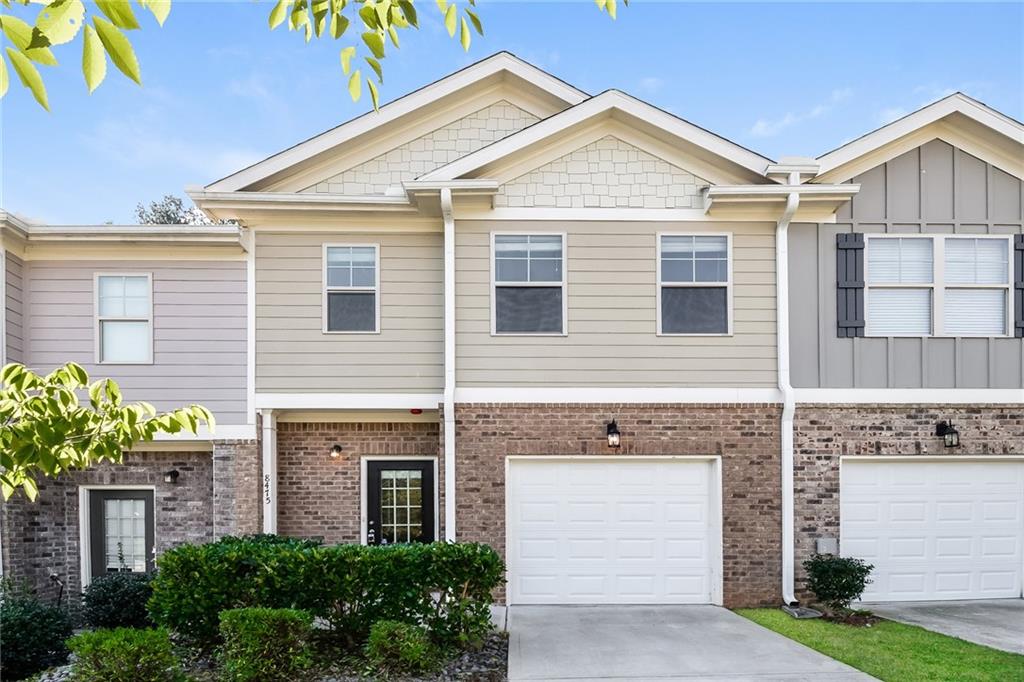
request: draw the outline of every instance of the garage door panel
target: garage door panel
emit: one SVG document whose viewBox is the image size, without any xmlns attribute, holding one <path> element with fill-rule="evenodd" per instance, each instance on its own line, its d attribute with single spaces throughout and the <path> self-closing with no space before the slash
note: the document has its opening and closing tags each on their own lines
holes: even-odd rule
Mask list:
<svg viewBox="0 0 1024 682">
<path fill-rule="evenodd" d="M 1024 464 L 1017 462 L 973 461 L 923 462 L 844 461 L 841 486 L 841 548 L 844 555 L 860 557 L 875 565 L 871 584 L 865 592 L 864 600 L 909 600 L 1020 597 L 1024 560 Z"/>
<path fill-rule="evenodd" d="M 705 461 L 635 459 L 612 462 L 547 460 L 511 460 L 509 468 L 509 553 L 510 597 L 514 603 L 710 603 L 712 581 L 709 515 L 711 462 Z M 534 484 L 544 476 L 565 483 L 561 488 Z"/>
</svg>

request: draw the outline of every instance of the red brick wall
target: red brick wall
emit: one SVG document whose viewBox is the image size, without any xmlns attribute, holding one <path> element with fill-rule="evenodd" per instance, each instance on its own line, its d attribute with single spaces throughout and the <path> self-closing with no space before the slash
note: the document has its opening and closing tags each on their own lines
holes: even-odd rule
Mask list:
<svg viewBox="0 0 1024 682">
<path fill-rule="evenodd" d="M 299 537 L 320 537 L 327 543 L 360 542 L 361 471 L 360 463 L 363 456 L 439 456 L 439 423 L 307 423 L 277 422 L 278 463 L 278 534 Z M 443 510 L 443 466 L 438 466 L 439 509 Z M 343 455 L 335 459 L 329 456 L 330 449 L 336 443 L 343 447 Z"/>
<path fill-rule="evenodd" d="M 883 455 L 946 456 L 1024 454 L 1024 405 L 950 406 L 916 405 L 836 405 L 798 405 L 795 418 L 794 473 L 797 589 L 806 598 L 802 562 L 812 555 L 817 537 L 839 537 L 839 479 L 840 457 L 846 455 Z M 936 422 L 952 419 L 961 434 L 961 448 L 945 448 L 942 439 L 934 435 Z"/>
<path fill-rule="evenodd" d="M 460 540 L 488 542 L 504 555 L 505 543 L 505 456 L 514 455 L 719 455 L 722 459 L 723 492 L 724 596 L 726 606 L 777 604 L 781 600 L 779 406 L 758 404 L 708 405 L 465 404 L 456 406 L 457 477 L 457 531 Z M 615 417 L 622 433 L 622 447 L 614 451 L 608 449 L 605 433 L 606 423 Z"/>
<path fill-rule="evenodd" d="M 79 527 L 79 485 L 151 485 L 155 487 L 154 504 L 155 549 L 158 554 L 178 544 L 207 542 L 213 539 L 213 462 L 209 452 L 131 452 L 126 455 L 122 465 L 103 463 L 86 470 L 40 480 L 40 494 L 34 503 L 21 496 L 12 498 L 0 506 L 2 519 L 4 576 L 26 581 L 43 596 L 56 596 L 56 585 L 49 578 L 51 571 L 65 582 L 64 599 L 74 601 L 80 590 Z M 163 483 L 163 472 L 176 468 L 181 474 L 176 484 Z"/>
</svg>

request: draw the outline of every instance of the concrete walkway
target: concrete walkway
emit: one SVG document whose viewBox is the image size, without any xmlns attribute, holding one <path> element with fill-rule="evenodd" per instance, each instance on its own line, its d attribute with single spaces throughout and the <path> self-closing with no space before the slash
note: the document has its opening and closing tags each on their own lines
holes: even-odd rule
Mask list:
<svg viewBox="0 0 1024 682">
<path fill-rule="evenodd" d="M 887 619 L 917 625 L 923 628 L 983 645 L 1016 653 L 1024 654 L 1024 599 L 1002 599 L 996 600 L 945 601 L 931 602 L 866 603 L 861 606 Z"/>
<path fill-rule="evenodd" d="M 655 680 L 659 681 L 713 679 L 746 680 L 871 680 L 871 677 L 717 606 L 514 606 L 509 609 L 509 679 L 513 682 L 524 680 Z"/>
</svg>

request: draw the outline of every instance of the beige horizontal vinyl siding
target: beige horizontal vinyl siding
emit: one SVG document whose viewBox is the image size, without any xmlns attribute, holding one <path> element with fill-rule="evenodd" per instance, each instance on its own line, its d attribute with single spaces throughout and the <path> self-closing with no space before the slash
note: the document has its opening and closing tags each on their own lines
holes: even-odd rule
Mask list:
<svg viewBox="0 0 1024 682">
<path fill-rule="evenodd" d="M 72 360 L 84 366 L 92 378 L 113 378 L 118 382 L 127 401 L 148 401 L 161 411 L 197 402 L 212 410 L 219 424 L 246 424 L 246 271 L 244 262 L 182 261 L 128 262 L 124 261 L 32 261 L 26 277 L 28 309 L 26 329 L 29 365 L 42 372 Z M 153 364 L 95 364 L 95 305 L 94 278 L 96 273 L 151 273 L 153 292 Z"/>
<path fill-rule="evenodd" d="M 768 387 L 776 385 L 774 225 L 767 223 L 692 223 L 545 221 L 456 221 L 456 292 L 457 384 L 461 387 L 525 386 L 732 387 Z M 567 232 L 567 336 L 534 337 L 509 335 L 491 336 L 490 232 Z M 733 336 L 682 337 L 657 335 L 657 285 L 656 240 L 657 233 L 732 232 L 733 236 Z"/>
<path fill-rule="evenodd" d="M 7 362 L 24 362 L 24 287 L 23 283 L 25 268 L 23 260 L 8 252 L 5 259 L 5 277 L 6 281 L 5 296 L 6 354 Z"/>
<path fill-rule="evenodd" d="M 284 393 L 334 392 L 417 392 L 436 393 L 443 390 L 443 250 L 441 233 L 307 233 L 287 234 L 256 232 L 256 391 Z M 375 334 L 328 334 L 323 332 L 323 244 L 379 244 L 380 330 Z"/>
</svg>

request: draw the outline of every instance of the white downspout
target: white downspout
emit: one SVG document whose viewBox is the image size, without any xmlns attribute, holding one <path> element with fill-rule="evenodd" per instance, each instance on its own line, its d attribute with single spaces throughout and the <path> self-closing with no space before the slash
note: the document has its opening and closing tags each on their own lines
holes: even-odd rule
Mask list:
<svg viewBox="0 0 1024 682">
<path fill-rule="evenodd" d="M 790 222 L 799 205 L 800 199 L 799 191 L 793 191 L 788 194 L 785 210 L 777 222 L 776 243 L 776 260 L 777 326 L 777 359 L 778 385 L 783 397 L 783 408 L 781 420 L 781 441 L 782 545 L 782 594 L 784 603 L 790 605 L 798 603 L 794 595 L 795 582 L 794 557 L 794 433 L 795 395 L 790 379 L 789 308 L 788 278 L 788 230 Z M 790 173 L 789 184 L 795 187 L 800 183 L 799 173 Z"/>
<path fill-rule="evenodd" d="M 456 378 L 455 369 L 455 231 L 451 189 L 446 187 L 440 190 L 440 200 L 442 216 L 444 221 L 444 361 L 443 426 L 445 493 L 444 536 L 446 541 L 454 542 L 456 538 L 456 514 L 455 411 L 454 399 Z"/>
</svg>

